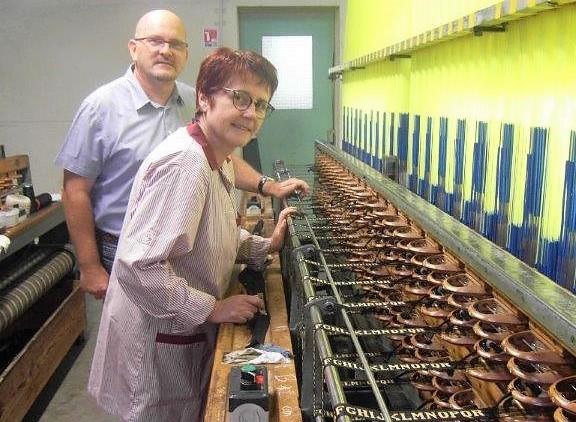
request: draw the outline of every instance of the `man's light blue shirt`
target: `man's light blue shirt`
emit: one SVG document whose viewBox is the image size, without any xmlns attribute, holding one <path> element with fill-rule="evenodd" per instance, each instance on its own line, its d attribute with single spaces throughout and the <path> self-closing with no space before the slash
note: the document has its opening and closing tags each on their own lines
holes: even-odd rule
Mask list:
<svg viewBox="0 0 576 422">
<path fill-rule="evenodd" d="M 176 88 L 165 106 L 153 103 L 148 97 L 134 75 L 131 66 L 125 75 L 97 89 L 85 99 L 76 115 L 55 163 L 66 170 L 94 181 L 91 196 L 96 227 L 104 231 L 118 236 L 120 233 L 134 178 L 142 162 L 152 150 L 170 134 L 193 118 L 195 99 L 193 87 L 176 81 Z"/>
</svg>

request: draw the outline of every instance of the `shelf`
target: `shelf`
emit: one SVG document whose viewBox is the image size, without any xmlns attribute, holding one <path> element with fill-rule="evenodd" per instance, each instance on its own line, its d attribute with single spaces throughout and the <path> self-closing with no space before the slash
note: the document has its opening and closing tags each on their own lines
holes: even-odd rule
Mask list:
<svg viewBox="0 0 576 422">
<path fill-rule="evenodd" d="M 62 204 L 58 202 L 51 205 L 34 213 L 25 220 L 15 226 L 11 227 L 5 231 L 4 235 L 10 238 L 11 243 L 8 249 L 4 253 L 0 253 L 0 261 L 11 255 L 30 243 L 36 238 L 39 237 L 65 221 Z"/>
<path fill-rule="evenodd" d="M 575 2 L 576 0 L 559 0 L 555 1 L 539 0 L 504 0 L 470 14 L 466 15 L 447 23 L 365 55 L 359 57 L 343 64 L 329 69 L 329 74 L 331 78 L 344 72 L 363 68 L 368 65 L 387 60 L 410 57 L 411 52 L 453 39 L 473 34 L 481 35 L 485 32 L 503 32 L 507 22 L 518 20 L 545 11 L 557 8 L 562 5 Z"/>
</svg>

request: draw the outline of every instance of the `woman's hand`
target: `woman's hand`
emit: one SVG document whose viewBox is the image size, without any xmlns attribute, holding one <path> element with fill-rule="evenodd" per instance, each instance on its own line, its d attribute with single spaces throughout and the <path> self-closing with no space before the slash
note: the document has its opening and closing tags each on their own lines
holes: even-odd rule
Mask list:
<svg viewBox="0 0 576 422">
<path fill-rule="evenodd" d="M 276 181 L 271 181 L 264 184 L 263 190 L 265 194 L 269 196 L 273 196 L 279 199 L 287 197 L 293 193 L 300 196 L 306 196 L 309 192 L 310 189 L 308 184 L 304 181 L 300 179 L 295 178 L 291 178 L 280 182 Z"/>
<path fill-rule="evenodd" d="M 254 314 L 265 307 L 264 302 L 256 295 L 235 295 L 222 300 L 216 301 L 214 309 L 208 318 L 208 321 L 214 323 L 238 323 L 243 324 L 254 317 Z"/>
<path fill-rule="evenodd" d="M 298 212 L 296 207 L 287 207 L 281 211 L 280 215 L 279 215 L 277 224 L 271 237 L 271 242 L 270 246 L 269 253 L 274 253 L 278 251 L 282 248 L 284 241 L 285 234 L 287 226 L 287 217 L 288 217 Z"/>
</svg>

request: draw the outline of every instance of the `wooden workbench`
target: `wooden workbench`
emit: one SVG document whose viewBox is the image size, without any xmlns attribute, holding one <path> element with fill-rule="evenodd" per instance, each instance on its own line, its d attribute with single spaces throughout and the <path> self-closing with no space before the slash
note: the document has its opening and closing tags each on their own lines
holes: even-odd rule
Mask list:
<svg viewBox="0 0 576 422">
<path fill-rule="evenodd" d="M 204 422 L 227 422 L 228 390 L 228 378 L 232 365 L 222 363 L 223 357 L 227 352 L 245 348 L 251 337 L 249 330 L 245 325 L 222 324 L 219 330 Z M 298 385 L 293 361 L 287 364 L 267 364 L 269 387 L 271 402 L 269 420 L 276 422 L 302 422 L 299 400 Z M 276 253 L 273 261 L 266 271 L 266 294 L 270 323 L 265 342 L 274 344 L 292 351 L 282 279 L 278 255 Z M 274 225 L 270 200 L 264 197 L 263 204 L 264 233 L 268 235 L 272 232 Z M 249 230 L 256 222 L 259 216 L 250 216 L 242 219 L 244 226 Z M 241 286 L 237 284 L 232 288 L 231 294 L 240 292 Z"/>
</svg>

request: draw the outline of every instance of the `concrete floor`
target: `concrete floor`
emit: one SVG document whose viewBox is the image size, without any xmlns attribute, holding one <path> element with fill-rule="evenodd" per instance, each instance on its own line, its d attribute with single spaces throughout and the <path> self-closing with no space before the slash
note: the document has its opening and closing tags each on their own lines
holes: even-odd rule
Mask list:
<svg viewBox="0 0 576 422">
<path fill-rule="evenodd" d="M 87 392 L 87 384 L 93 352 L 95 345 L 102 306 L 102 301 L 98 301 L 86 294 L 87 319 L 86 342 L 73 347 L 50 381 L 24 419 L 25 422 L 114 422 L 119 420 L 107 414 L 101 410 Z"/>
</svg>

